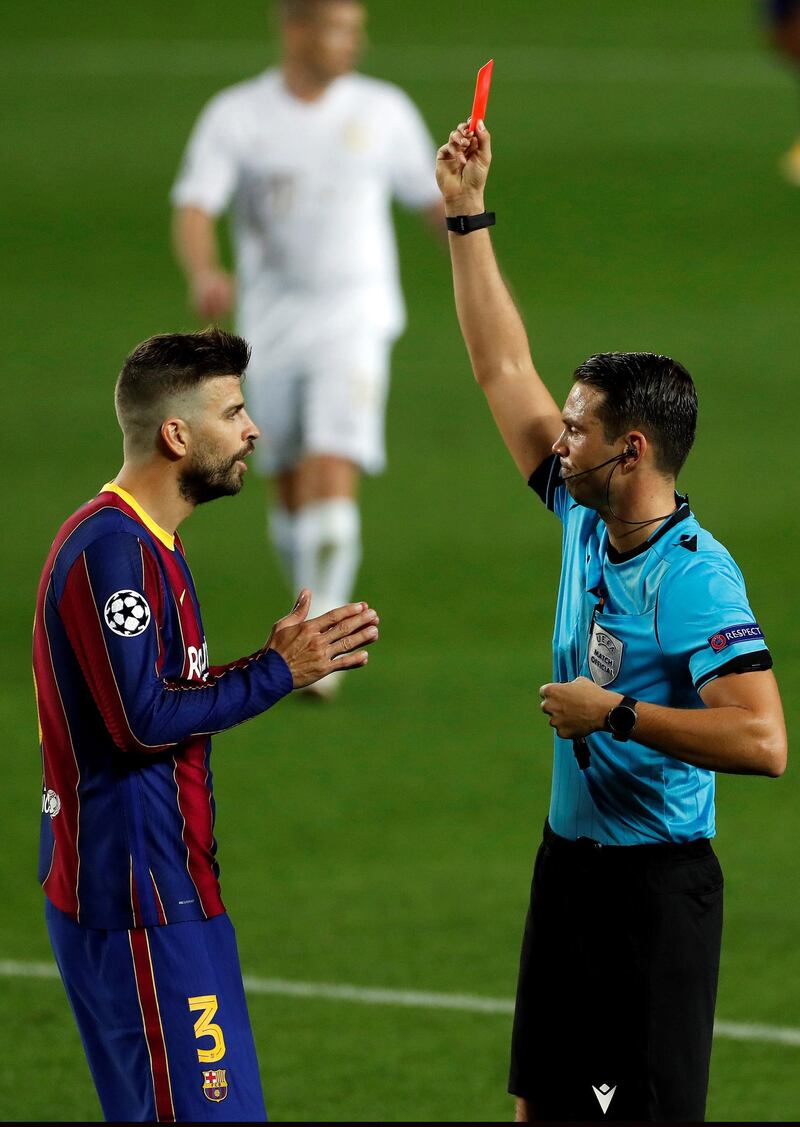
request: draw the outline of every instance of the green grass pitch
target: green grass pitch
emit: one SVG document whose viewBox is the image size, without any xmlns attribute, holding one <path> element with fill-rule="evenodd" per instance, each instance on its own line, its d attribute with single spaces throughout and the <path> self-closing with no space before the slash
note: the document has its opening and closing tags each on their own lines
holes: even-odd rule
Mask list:
<svg viewBox="0 0 800 1127">
<path fill-rule="evenodd" d="M 398 216 L 410 324 L 396 351 L 389 421 L 390 471 L 363 491 L 366 554 L 357 594 L 380 608 L 383 640 L 332 710 L 286 701 L 273 713 L 216 740 L 215 761 L 223 887 L 248 974 L 268 978 L 511 998 L 532 856 L 547 807 L 551 748 L 534 696 L 550 670 L 549 643 L 558 567 L 559 530 L 517 478 L 473 382 L 456 326 L 447 258 L 412 216 Z M 737 557 L 775 659 L 792 735 L 798 719 L 796 404 L 800 349 L 800 192 L 779 181 L 776 160 L 798 131 L 796 88 L 763 47 L 754 4 L 564 0 L 556 5 L 519 0 L 441 5 L 374 1 L 367 71 L 405 83 L 439 139 L 467 112 L 476 68 L 492 53 L 497 63 L 489 115 L 496 153 L 488 202 L 498 212 L 497 251 L 525 315 L 537 364 L 559 398 L 576 363 L 595 350 L 650 349 L 673 353 L 693 371 L 701 397 L 699 438 L 682 480 L 697 514 Z M 207 0 L 99 6 L 66 2 L 19 6 L 5 16 L 1 57 L 6 263 L 0 282 L 3 309 L 5 578 L 2 584 L 5 872 L 0 959 L 50 960 L 35 876 L 40 769 L 30 675 L 30 633 L 37 575 L 58 524 L 119 468 L 120 444 L 112 409 L 112 382 L 127 349 L 151 332 L 193 328 L 167 244 L 167 192 L 190 126 L 203 101 L 221 86 L 256 72 L 270 57 L 261 0 L 221 8 Z M 510 1116 L 505 1080 L 510 1017 L 258 995 L 251 1004 L 270 1114 L 276 1119 L 486 1120 Z M 796 1028 L 800 1023 L 797 776 L 792 767 L 781 781 L 727 777 L 719 780 L 717 847 L 728 879 L 719 1019 Z M 201 595 L 213 661 L 252 651 L 291 601 L 265 543 L 261 486 L 252 478 L 241 497 L 200 510 L 182 531 Z M 6 977 L 0 988 L 5 1049 L 0 1114 L 4 1119 L 96 1120 L 100 1112 L 60 983 Z M 769 1121 L 800 1118 L 800 1046 L 718 1039 L 712 1063 L 709 1118 Z"/>
</svg>

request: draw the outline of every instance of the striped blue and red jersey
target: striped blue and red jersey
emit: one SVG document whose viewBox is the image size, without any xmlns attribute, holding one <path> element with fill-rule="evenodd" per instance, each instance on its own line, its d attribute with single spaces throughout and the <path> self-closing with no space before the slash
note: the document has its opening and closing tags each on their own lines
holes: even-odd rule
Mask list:
<svg viewBox="0 0 800 1127">
<path fill-rule="evenodd" d="M 232 727 L 268 709 L 292 690 L 291 672 L 276 651 L 264 649 L 227 666 L 210 667 L 197 596 L 180 540 L 157 525 L 129 494 L 112 482 L 64 523 L 53 543 L 40 580 L 34 628 L 33 657 L 43 769 L 39 879 L 50 902 L 84 926 L 107 929 L 157 925 L 212 917 L 225 911 L 220 892 L 214 830 L 215 810 L 210 762 L 211 734 Z"/>
</svg>

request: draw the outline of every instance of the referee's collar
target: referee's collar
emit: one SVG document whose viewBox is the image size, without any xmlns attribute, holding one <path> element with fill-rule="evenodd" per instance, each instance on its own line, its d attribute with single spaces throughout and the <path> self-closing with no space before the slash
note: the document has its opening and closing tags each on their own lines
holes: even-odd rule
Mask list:
<svg viewBox="0 0 800 1127">
<path fill-rule="evenodd" d="M 646 551 L 674 527 L 690 516 L 689 496 L 675 493 L 676 509 L 653 533 L 650 537 L 635 547 L 625 552 L 619 552 L 609 541 L 606 551 L 608 561 L 613 564 L 623 563 Z"/>
</svg>

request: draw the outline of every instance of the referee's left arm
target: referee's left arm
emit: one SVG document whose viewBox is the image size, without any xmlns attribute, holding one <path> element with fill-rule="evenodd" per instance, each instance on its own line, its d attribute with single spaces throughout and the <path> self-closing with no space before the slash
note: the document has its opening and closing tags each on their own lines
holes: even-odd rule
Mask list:
<svg viewBox="0 0 800 1127">
<path fill-rule="evenodd" d="M 638 718 L 633 737 L 636 741 L 684 762 L 713 771 L 779 777 L 785 771 L 788 756 L 787 735 L 781 700 L 775 676 L 770 669 L 741 674 L 730 674 L 711 681 L 699 691 L 706 709 L 675 709 L 642 702 L 637 703 Z"/>
<path fill-rule="evenodd" d="M 704 707 L 678 708 L 641 702 L 632 739 L 676 759 L 707 770 L 778 777 L 784 772 L 787 760 L 787 736 L 781 700 L 766 642 L 747 598 L 743 575 L 725 548 L 705 543 L 695 552 L 674 549 L 669 569 L 659 585 L 654 626 L 659 648 L 674 678 L 684 670 Z"/>
<path fill-rule="evenodd" d="M 784 772 L 787 761 L 787 737 L 781 701 L 775 677 L 769 668 L 750 672 L 726 674 L 708 682 L 698 691 L 705 708 L 685 709 L 668 707 L 642 701 L 636 701 L 637 720 L 630 739 L 678 760 L 712 771 L 778 777 Z M 624 699 L 622 694 L 602 688 L 585 676 L 569 682 L 548 684 L 540 688 L 541 708 L 550 718 L 550 723 L 562 738 L 573 739 L 607 729 L 608 713 Z"/>
</svg>

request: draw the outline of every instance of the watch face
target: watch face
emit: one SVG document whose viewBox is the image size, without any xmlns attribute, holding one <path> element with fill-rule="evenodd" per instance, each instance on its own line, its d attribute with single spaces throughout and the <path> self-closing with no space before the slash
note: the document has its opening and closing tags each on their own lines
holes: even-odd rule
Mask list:
<svg viewBox="0 0 800 1127">
<path fill-rule="evenodd" d="M 626 736 L 630 735 L 635 725 L 637 718 L 636 712 L 632 707 L 625 705 L 618 705 L 610 712 L 609 721 L 613 733 Z"/>
</svg>

